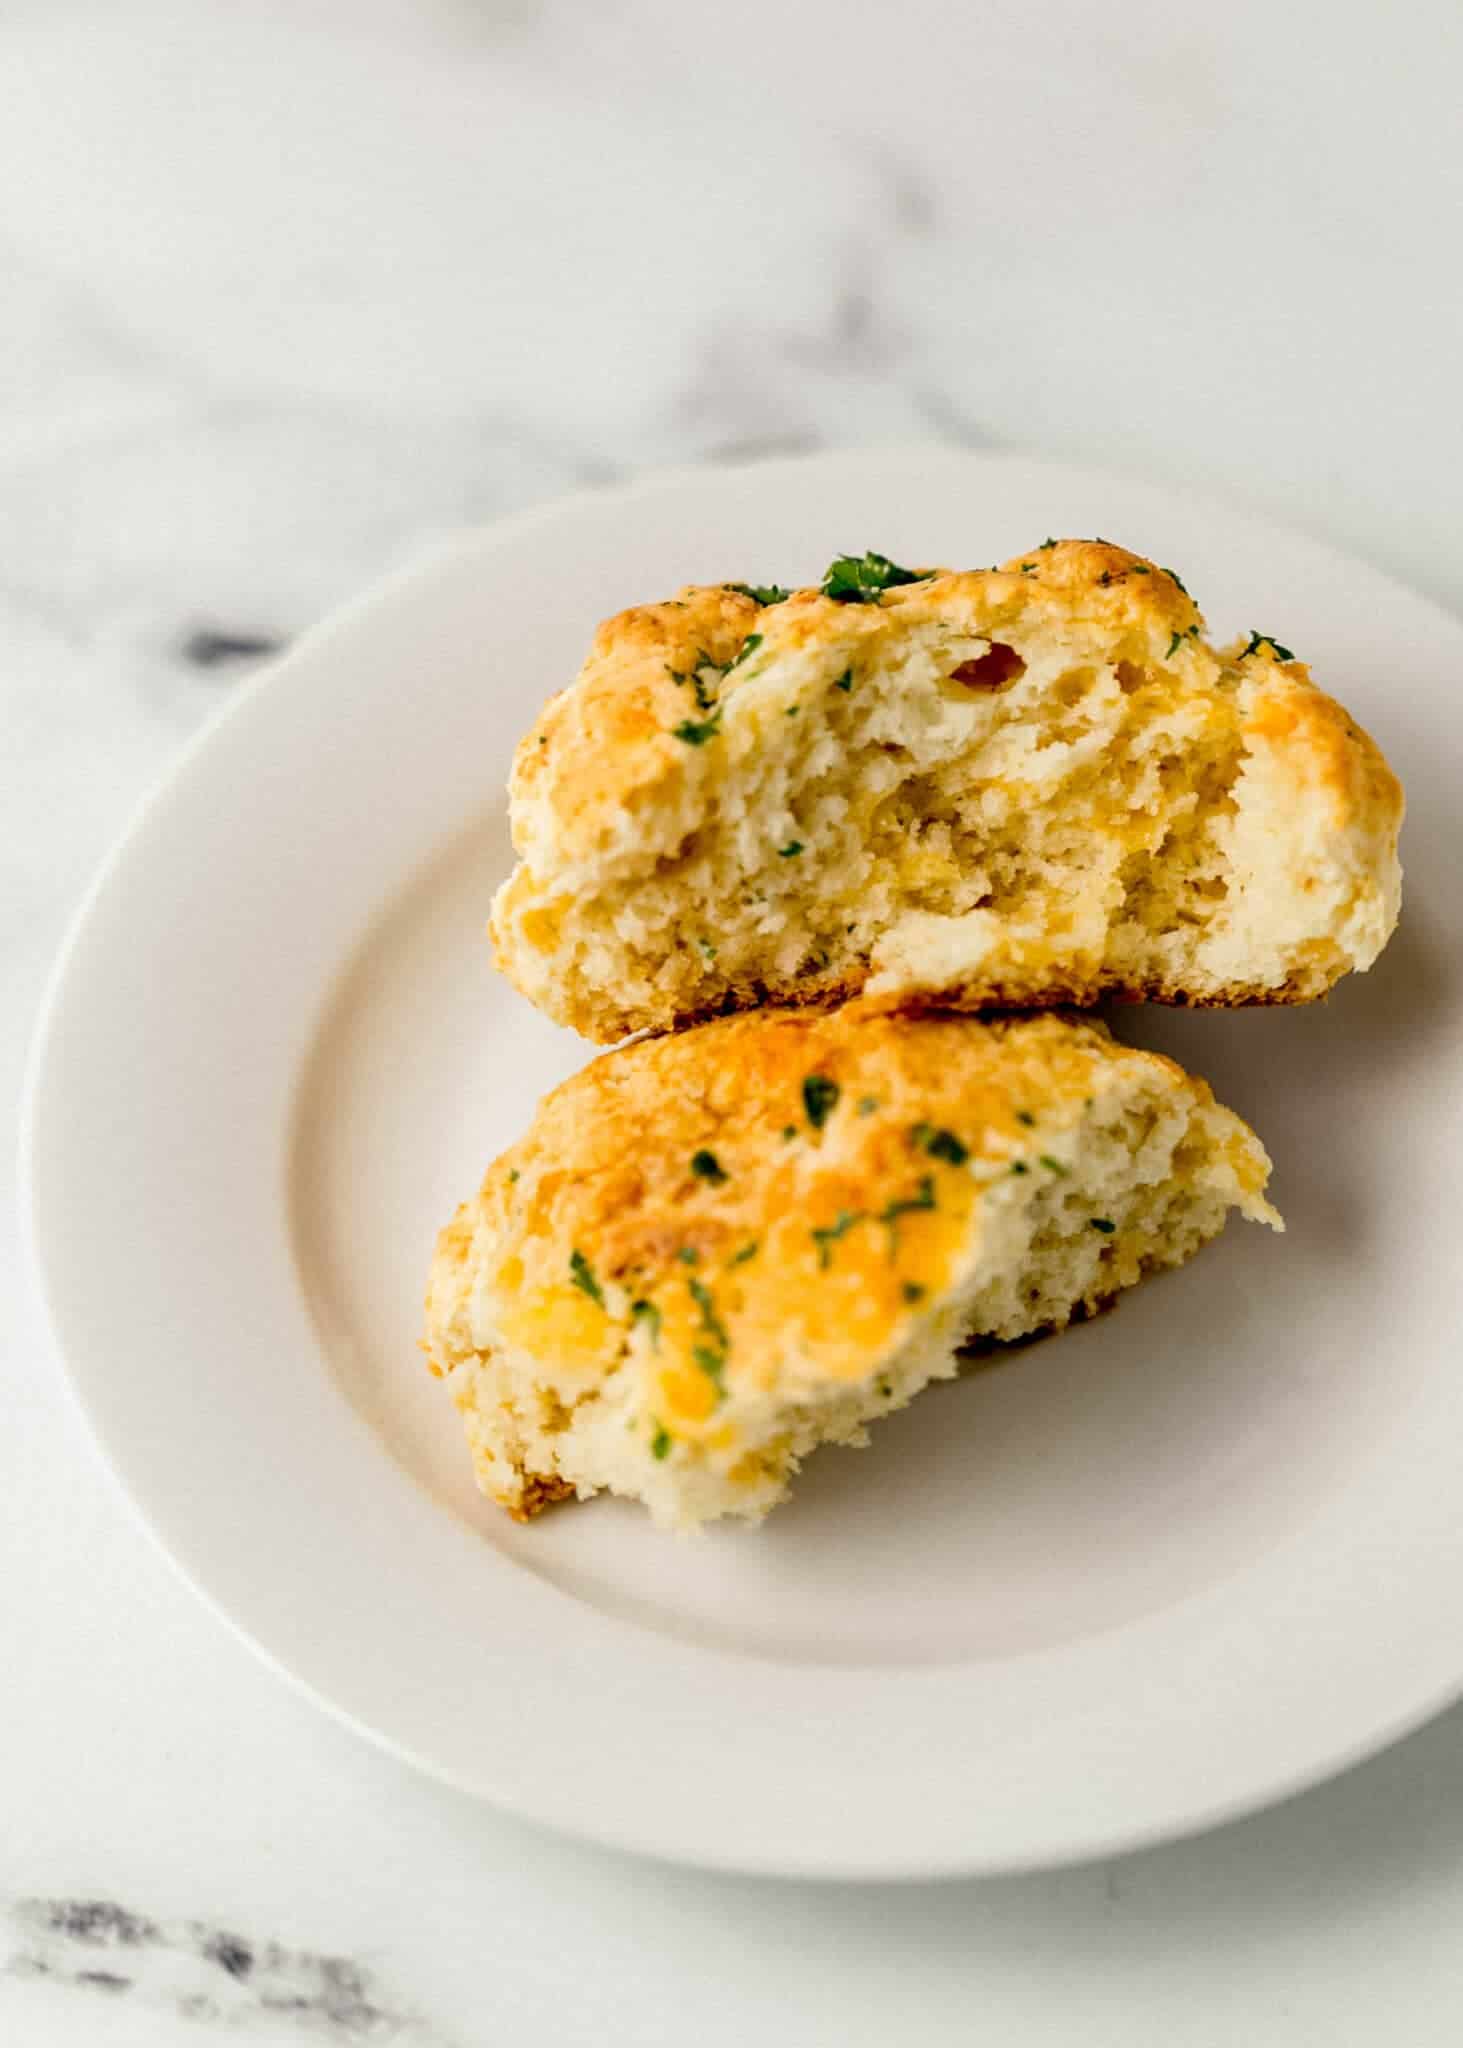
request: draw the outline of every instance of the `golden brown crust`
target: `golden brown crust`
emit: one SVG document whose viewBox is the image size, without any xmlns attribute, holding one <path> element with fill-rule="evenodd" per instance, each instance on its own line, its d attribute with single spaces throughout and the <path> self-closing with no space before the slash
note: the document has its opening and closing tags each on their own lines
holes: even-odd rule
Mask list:
<svg viewBox="0 0 1463 2048">
<path fill-rule="evenodd" d="M 576 1490 L 574 1486 L 556 1476 L 524 1472 L 521 1476 L 521 1485 L 516 1498 L 507 1508 L 514 1520 L 525 1524 L 549 1507 L 576 1498 Z"/>
<path fill-rule="evenodd" d="M 631 1299 L 653 1300 L 694 1339 L 696 1277 L 702 1272 L 728 1291 L 720 1315 L 747 1339 L 734 1349 L 755 1370 L 757 1330 L 804 1329 L 810 1372 L 836 1377 L 846 1367 L 849 1327 L 858 1328 L 857 1357 L 886 1342 L 904 1315 L 903 1286 L 940 1287 L 977 1216 L 981 1183 L 970 1171 L 922 1152 L 910 1135 L 922 1123 L 952 1128 L 969 1159 L 1009 1162 L 1073 1123 L 1110 1075 L 1144 1069 L 1197 1102 L 1213 1101 L 1207 1087 L 1158 1055 L 1119 1047 L 1099 1024 L 1055 1013 L 1011 1018 L 903 1017 L 858 1002 L 835 1010 L 743 1014 L 660 1039 L 635 1041 L 597 1059 L 543 1101 L 530 1136 L 501 1156 L 439 1247 L 439 1284 L 452 1289 L 466 1249 L 487 1230 L 495 1247 L 494 1281 L 506 1337 L 531 1350 L 593 1354 L 615 1341 Z M 892 1200 L 915 1197 L 929 1176 L 939 1199 L 891 1231 L 881 1224 L 849 1233 L 833 1257 L 813 1234 L 847 1214 L 877 1219 Z"/>
<path fill-rule="evenodd" d="M 1146 642 L 1155 628 L 1181 635 L 1202 629 L 1202 616 L 1171 573 L 1107 541 L 1065 540 L 1045 545 L 992 570 L 933 571 L 917 583 L 894 586 L 869 605 L 833 601 L 814 586 L 797 589 L 778 605 L 763 607 L 730 585 L 686 586 L 675 599 L 630 608 L 601 623 L 576 684 L 554 697 L 516 752 L 510 783 L 519 851 L 529 852 L 528 817 L 542 814 L 534 838 L 551 828 L 558 852 L 573 860 L 594 848 L 610 819 L 635 806 L 644 793 L 694 771 L 698 750 L 673 737 L 678 726 L 706 718 L 692 683 L 698 656 L 719 667 L 732 662 L 755 632 L 763 637 L 758 657 L 832 645 L 850 650 L 877 638 L 889 613 L 963 620 L 976 631 L 1044 617 L 1081 617 L 1103 625 L 1118 638 Z M 717 695 L 727 702 L 747 679 L 747 668 L 726 674 Z"/>
<path fill-rule="evenodd" d="M 1103 540 L 1046 543 L 991 570 L 933 572 L 864 603 L 839 603 L 808 587 L 766 607 L 731 586 L 690 586 L 675 600 L 625 610 L 600 627 L 579 681 L 553 701 L 518 751 L 512 776 L 514 839 L 523 860 L 495 904 L 492 929 L 497 964 L 528 996 L 601 1043 L 768 1003 L 822 1005 L 873 985 L 893 1005 L 975 1008 L 1147 1000 L 1200 1007 L 1270 1006 L 1316 999 L 1350 968 L 1369 965 L 1396 916 L 1401 788 L 1375 744 L 1286 651 L 1261 638 L 1216 651 L 1203 637 L 1203 616 L 1172 572 Z M 779 751 L 785 718 L 801 710 L 808 731 L 824 697 L 839 706 L 834 676 L 898 674 L 908 628 L 1000 653 L 1057 646 L 1074 663 L 1129 664 L 1181 711 L 1241 768 L 1248 817 L 1265 813 L 1236 868 L 1238 897 L 1252 906 L 1235 941 L 1192 968 L 1180 953 L 1173 974 L 1133 974 L 1144 953 L 1049 940 L 1008 953 L 993 938 L 983 960 L 913 961 L 889 941 L 917 894 L 894 898 L 890 925 L 787 965 L 772 938 L 762 959 L 741 940 L 716 958 L 716 900 L 688 897 L 708 953 L 671 969 L 666 912 L 652 942 L 635 936 L 640 885 L 671 889 L 708 823 L 713 842 Z M 1164 868 L 1164 820 L 1150 805 L 1126 814 L 1119 792 L 1109 813 L 1095 806 L 1092 829 Z M 1265 861 L 1288 828 L 1324 876 L 1303 904 L 1281 890 L 1273 916 Z M 800 865 L 810 903 L 824 886 L 815 855 Z M 729 884 L 744 871 L 727 855 Z"/>
<path fill-rule="evenodd" d="M 746 1498 L 766 1507 L 787 1478 L 788 1445 L 806 1404 L 874 1395 L 879 1413 L 896 1398 L 878 1378 L 910 1347 L 925 1347 L 923 1377 L 953 1370 L 973 1275 L 1011 1271 L 1037 1215 L 1057 1215 L 1097 1155 L 1106 1199 L 1116 1199 L 1135 1137 L 1164 1124 L 1174 1160 L 1187 1148 L 1174 1198 L 1208 1204 L 1205 1235 L 1217 1228 L 1227 1199 L 1260 1214 L 1268 1164 L 1252 1133 L 1169 1059 L 1117 1045 L 1101 1024 L 1059 1013 L 985 1018 L 893 1015 L 858 1001 L 834 1010 L 745 1014 L 608 1052 L 545 1098 L 527 1136 L 503 1155 L 441 1236 L 428 1295 L 428 1356 L 465 1416 L 481 1485 L 520 1519 L 578 1491 L 714 1484 L 720 1514 Z M 1092 1236 L 1080 1201 L 1074 1229 L 1084 1249 L 1103 1247 L 1072 1291 L 1040 1298 L 1088 1311 L 1173 1253 L 1166 1237 L 1098 1215 Z M 1017 1335 L 1037 1296 L 1017 1293 L 1014 1271 L 996 1320 L 973 1326 Z"/>
</svg>

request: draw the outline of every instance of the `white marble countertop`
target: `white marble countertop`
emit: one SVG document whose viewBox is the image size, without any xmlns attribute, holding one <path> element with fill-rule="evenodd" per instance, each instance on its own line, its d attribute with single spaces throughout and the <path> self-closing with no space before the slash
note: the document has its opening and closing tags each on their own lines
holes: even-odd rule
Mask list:
<svg viewBox="0 0 1463 2048">
<path fill-rule="evenodd" d="M 648 0 L 15 0 L 0 13 L 0 945 L 0 1046 L 10 1120 L 35 1002 L 69 908 L 138 796 L 256 659 L 443 530 L 660 462 L 915 436 L 1020 445 L 1232 493 L 1367 554 L 1453 606 L 1463 606 L 1463 431 L 1454 390 L 1463 341 L 1463 16 L 1452 0 L 1421 0 L 1384 20 L 1371 5 L 1136 0 L 1128 8 L 747 0 L 735 11 Z M 449 2048 L 540 2034 L 562 2043 L 937 2042 L 1137 2044 L 1455 2043 L 1463 2013 L 1463 1711 L 1323 1790 L 1220 1834 L 1094 1869 L 983 1885 L 843 1891 L 693 1877 L 578 1848 L 463 1804 L 320 1717 L 258 1664 L 175 1580 L 98 1467 L 62 1389 L 25 1280 L 10 1197 L 0 1220 L 5 1416 L 0 1462 L 0 2041 L 170 2048 L 228 2030 L 254 2043 L 393 2041 Z"/>
</svg>

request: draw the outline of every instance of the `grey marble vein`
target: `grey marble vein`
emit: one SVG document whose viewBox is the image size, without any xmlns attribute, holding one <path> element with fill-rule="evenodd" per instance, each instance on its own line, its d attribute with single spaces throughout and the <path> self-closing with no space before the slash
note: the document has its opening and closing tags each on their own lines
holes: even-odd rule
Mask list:
<svg viewBox="0 0 1463 2048">
<path fill-rule="evenodd" d="M 453 2048 L 453 2039 L 402 2002 L 371 1968 L 349 1957 L 300 1948 L 196 1919 L 161 1920 L 105 1897 L 31 1898 L 13 1901 L 2 1913 L 8 1948 L 0 1967 L 11 1978 L 36 1980 L 113 2000 L 128 2000 L 191 2020 L 242 2030 L 281 2023 L 299 2031 L 301 2038 L 343 2044 L 399 2044 L 399 2048 Z"/>
</svg>

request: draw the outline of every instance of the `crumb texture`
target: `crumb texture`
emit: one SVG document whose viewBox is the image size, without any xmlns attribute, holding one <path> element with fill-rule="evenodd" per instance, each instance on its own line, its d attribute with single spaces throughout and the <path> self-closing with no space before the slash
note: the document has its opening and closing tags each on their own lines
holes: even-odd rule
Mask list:
<svg viewBox="0 0 1463 2048">
<path fill-rule="evenodd" d="M 862 1444 L 867 1424 L 957 1370 L 962 1346 L 1066 1325 L 1157 1269 L 1180 1264 L 1222 1228 L 1229 1208 L 1278 1224 L 1264 1196 L 1270 1164 L 1253 1131 L 1168 1059 L 1119 1046 L 1099 1024 L 1057 1014 L 994 1019 L 894 1014 L 857 1002 L 829 1012 L 769 1012 L 729 1018 L 605 1054 L 545 1099 L 526 1137 L 498 1160 L 440 1237 L 428 1291 L 426 1351 L 462 1414 L 480 1486 L 511 1513 L 525 1518 L 552 1501 L 607 1490 L 641 1501 L 667 1526 L 767 1513 L 816 1444 Z"/>
<path fill-rule="evenodd" d="M 523 993 L 556 1019 L 601 1042 L 762 1003 L 804 1003 L 863 990 L 887 1003 L 975 1008 L 1092 1002 L 1105 992 L 1197 1004 L 1307 1001 L 1376 958 L 1397 919 L 1401 789 L 1374 744 L 1275 641 L 1255 635 L 1222 651 L 1207 643 L 1200 613 L 1172 573 L 1108 543 L 1058 541 L 990 571 L 933 574 L 842 602 L 810 588 L 764 603 L 734 586 L 698 587 L 607 621 L 576 684 L 553 701 L 518 751 L 512 785 L 518 865 L 495 902 L 492 925 L 498 962 Z"/>
</svg>

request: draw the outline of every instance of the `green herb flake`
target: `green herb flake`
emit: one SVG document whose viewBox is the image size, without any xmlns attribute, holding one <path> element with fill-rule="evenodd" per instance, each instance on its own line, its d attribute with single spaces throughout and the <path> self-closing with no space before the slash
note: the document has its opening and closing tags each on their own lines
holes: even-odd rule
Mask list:
<svg viewBox="0 0 1463 2048">
<path fill-rule="evenodd" d="M 1170 568 L 1164 568 L 1162 572 L 1167 575 L 1170 579 L 1187 598 L 1191 596 L 1182 580 L 1177 573 Z"/>
<path fill-rule="evenodd" d="M 1271 635 L 1258 633 L 1252 630 L 1248 644 L 1242 652 L 1241 660 L 1257 652 L 1261 647 L 1268 646 L 1279 661 L 1292 661 L 1296 658 L 1292 651 L 1279 642 Z"/>
<path fill-rule="evenodd" d="M 692 1174 L 712 1185 L 723 1185 L 730 1179 L 713 1152 L 703 1148 L 693 1153 L 690 1164 Z"/>
<path fill-rule="evenodd" d="M 676 1255 L 678 1261 L 688 1266 L 696 1266 L 699 1262 L 699 1253 L 694 1246 L 684 1245 L 678 1251 Z"/>
<path fill-rule="evenodd" d="M 917 1283 L 907 1281 L 903 1283 L 901 1291 L 904 1302 L 909 1305 L 915 1305 L 924 1299 L 927 1291 L 925 1287 Z"/>
<path fill-rule="evenodd" d="M 1058 1176 L 1067 1177 L 1071 1170 L 1065 1163 L 1048 1154 L 1041 1154 L 1039 1163 Z"/>
<path fill-rule="evenodd" d="M 632 1303 L 631 1308 L 632 1327 L 644 1322 L 649 1329 L 653 1349 L 659 1350 L 662 1321 L 661 1313 L 657 1305 L 648 1300 L 640 1299 Z"/>
<path fill-rule="evenodd" d="M 737 668 L 751 656 L 763 643 L 763 636 L 759 633 L 752 633 L 747 638 L 727 668 L 727 673 Z"/>
<path fill-rule="evenodd" d="M 547 735 L 542 733 L 537 736 L 537 744 L 542 747 L 548 744 Z"/>
<path fill-rule="evenodd" d="M 867 1211 L 841 1211 L 834 1224 L 811 1230 L 811 1236 L 818 1249 L 819 1268 L 827 1269 L 831 1262 L 831 1246 L 866 1217 Z"/>
<path fill-rule="evenodd" d="M 698 946 L 707 960 L 712 962 L 717 956 L 717 948 L 714 943 L 704 936 L 700 936 L 697 941 Z"/>
<path fill-rule="evenodd" d="M 878 1099 L 872 1096 L 863 1096 L 857 1104 L 857 1112 L 862 1118 L 874 1113 L 879 1107 Z"/>
<path fill-rule="evenodd" d="M 841 1092 L 839 1084 L 823 1074 L 813 1073 L 805 1077 L 802 1086 L 802 1098 L 809 1123 L 816 1129 L 821 1129 L 839 1100 Z"/>
<path fill-rule="evenodd" d="M 519 1169 L 510 1169 L 507 1177 L 510 1184 L 516 1184 L 521 1177 Z"/>
<path fill-rule="evenodd" d="M 710 1378 L 720 1394 L 725 1392 L 723 1376 L 730 1344 L 728 1333 L 718 1317 L 710 1288 L 693 1276 L 688 1282 L 689 1291 L 701 1314 L 701 1325 L 706 1341 L 692 1344 L 692 1358 L 696 1365 Z"/>
<path fill-rule="evenodd" d="M 1111 1219 L 1094 1217 L 1089 1219 L 1090 1226 L 1104 1235 L 1112 1235 L 1116 1229 L 1116 1225 Z"/>
<path fill-rule="evenodd" d="M 897 1235 L 897 1225 L 900 1218 L 906 1214 L 934 1210 L 937 1206 L 932 1175 L 921 1176 L 916 1195 L 891 1201 L 880 1214 L 879 1220 L 889 1227 L 892 1241 Z"/>
<path fill-rule="evenodd" d="M 663 1461 L 669 1454 L 672 1447 L 673 1439 L 663 1426 L 658 1425 L 651 1442 L 651 1454 L 656 1461 Z"/>
<path fill-rule="evenodd" d="M 700 747 L 718 735 L 721 728 L 722 707 L 718 706 L 712 716 L 704 721 L 684 720 L 673 728 L 673 736 L 690 746 Z"/>
<path fill-rule="evenodd" d="M 1051 551 L 1057 544 L 1056 539 L 1052 537 L 1048 537 L 1040 545 L 1038 552 Z"/>
<path fill-rule="evenodd" d="M 1029 1169 L 1025 1161 L 1017 1160 L 1012 1163 L 1010 1170 L 1012 1174 L 1019 1175 L 1024 1175 L 1028 1173 Z"/>
<path fill-rule="evenodd" d="M 803 842 L 794 839 L 778 849 L 779 858 L 789 859 L 796 857 L 801 854 L 804 849 Z"/>
<path fill-rule="evenodd" d="M 1018 1109 L 1015 1114 L 1018 1122 L 1027 1127 L 1034 1127 L 1036 1119 L 1033 1113 L 1025 1109 Z"/>
<path fill-rule="evenodd" d="M 1021 562 L 1020 569 L 1022 574 L 1029 574 L 1035 572 L 1037 565 L 1032 562 Z"/>
<path fill-rule="evenodd" d="M 697 709 L 704 711 L 712 710 L 718 703 L 713 688 L 703 679 L 702 670 L 709 667 L 719 675 L 724 671 L 716 664 L 702 651 L 695 656 L 695 664 L 690 670 L 680 671 L 667 662 L 665 670 L 677 687 L 684 687 L 689 684 L 693 689 Z"/>
<path fill-rule="evenodd" d="M 1100 587 L 1109 587 L 1113 580 L 1111 572 L 1105 568 L 1100 574 L 1097 580 Z"/>
<path fill-rule="evenodd" d="M 910 1140 L 915 1146 L 933 1157 L 958 1167 L 966 1163 L 969 1157 L 969 1150 L 955 1134 L 947 1129 L 934 1127 L 923 1121 L 911 1127 Z"/>
<path fill-rule="evenodd" d="M 795 704 L 786 708 L 785 714 L 788 718 L 798 716 L 801 708 L 799 704 Z"/>
<path fill-rule="evenodd" d="M 1130 565 L 1129 573 L 1135 575 L 1141 575 L 1145 576 L 1151 573 L 1149 565 L 1140 563 Z"/>
<path fill-rule="evenodd" d="M 1166 658 L 1171 658 L 1182 643 L 1185 636 L 1179 632 L 1173 632 L 1166 653 Z"/>
<path fill-rule="evenodd" d="M 893 1388 L 892 1383 L 888 1378 L 882 1377 L 876 1381 L 876 1391 L 880 1398 L 886 1401 L 893 1400 Z"/>
<path fill-rule="evenodd" d="M 713 1297 L 709 1288 L 698 1278 L 692 1277 L 687 1283 L 692 1299 L 701 1312 L 703 1326 L 708 1336 L 724 1351 L 729 1347 L 729 1339 L 726 1331 L 717 1316 Z"/>
<path fill-rule="evenodd" d="M 759 1246 L 759 1241 L 754 1239 L 750 1241 L 738 1251 L 732 1255 L 728 1262 L 728 1267 L 736 1267 L 746 1263 L 756 1256 Z"/>
<path fill-rule="evenodd" d="M 853 672 L 850 666 L 835 680 L 834 687 L 846 694 L 850 693 L 853 685 Z"/>
<path fill-rule="evenodd" d="M 881 554 L 870 550 L 862 555 L 846 555 L 835 559 L 825 574 L 820 587 L 823 595 L 837 602 L 875 603 L 884 590 L 925 580 L 921 573 L 902 568 Z"/>
<path fill-rule="evenodd" d="M 581 1251 L 576 1248 L 571 1252 L 570 1263 L 571 1283 L 602 1309 L 606 1306 L 603 1293 L 592 1267 Z"/>
<path fill-rule="evenodd" d="M 783 1127 L 781 1135 L 784 1142 L 792 1140 L 796 1138 L 798 1134 L 797 1125 L 789 1124 Z"/>
<path fill-rule="evenodd" d="M 692 1346 L 692 1357 L 694 1362 L 712 1381 L 720 1393 L 725 1393 L 723 1378 L 726 1360 L 724 1354 L 706 1345 L 698 1344 Z"/>
<path fill-rule="evenodd" d="M 774 585 L 760 586 L 737 582 L 724 585 L 724 588 L 750 598 L 759 606 L 765 607 L 781 604 L 790 596 L 790 590 Z"/>
</svg>

